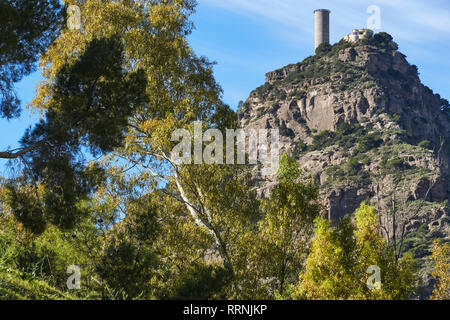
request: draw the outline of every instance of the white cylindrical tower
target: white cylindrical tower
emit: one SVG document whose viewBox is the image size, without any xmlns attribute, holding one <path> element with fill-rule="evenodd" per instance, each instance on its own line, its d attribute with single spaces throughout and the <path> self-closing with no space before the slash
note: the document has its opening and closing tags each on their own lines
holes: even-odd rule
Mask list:
<svg viewBox="0 0 450 320">
<path fill-rule="evenodd" d="M 330 41 L 330 32 L 329 28 L 330 24 L 330 10 L 324 9 L 318 9 L 314 11 L 315 19 L 315 50 L 322 43 L 326 42 L 329 43 Z"/>
</svg>

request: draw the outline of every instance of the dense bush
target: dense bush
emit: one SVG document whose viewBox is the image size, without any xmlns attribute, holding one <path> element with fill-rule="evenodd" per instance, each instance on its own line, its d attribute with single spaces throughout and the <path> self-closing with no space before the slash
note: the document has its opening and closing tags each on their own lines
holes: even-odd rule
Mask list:
<svg viewBox="0 0 450 320">
<path fill-rule="evenodd" d="M 368 134 L 362 137 L 359 141 L 359 143 L 357 149 L 358 152 L 363 153 L 375 148 L 377 148 L 381 145 L 383 141 L 381 138 L 381 134 L 377 133 L 372 133 L 374 134 Z"/>
<path fill-rule="evenodd" d="M 322 43 L 316 48 L 315 53 L 318 56 L 322 56 L 330 52 L 332 48 L 332 47 L 329 43 L 325 42 L 323 43 Z"/>
<path fill-rule="evenodd" d="M 405 168 L 406 165 L 404 159 L 402 158 L 396 157 L 387 161 L 386 160 L 385 167 L 388 169 L 401 169 Z"/>
<path fill-rule="evenodd" d="M 398 50 L 398 45 L 397 43 L 393 41 L 393 37 L 389 34 L 385 32 L 381 32 L 376 34 L 372 37 L 373 38 L 361 40 L 363 44 L 375 46 L 382 53 L 395 51 Z"/>
<path fill-rule="evenodd" d="M 326 148 L 335 144 L 336 133 L 329 131 L 324 131 L 319 134 L 314 136 L 312 145 L 309 147 L 309 151 L 319 150 L 322 149 Z"/>
<path fill-rule="evenodd" d="M 351 124 L 343 122 L 337 126 L 336 132 L 326 131 L 314 136 L 312 145 L 308 149 L 309 151 L 320 150 L 336 144 L 343 149 L 348 150 L 361 142 L 356 152 L 364 152 L 377 147 L 382 143 L 380 142 L 379 135 L 373 134 L 366 137 L 366 131 L 359 123 L 355 124 Z"/>
<path fill-rule="evenodd" d="M 305 144 L 303 140 L 298 140 L 295 146 L 293 153 L 293 157 L 297 159 L 302 153 L 306 151 L 308 146 Z"/>
<path fill-rule="evenodd" d="M 333 166 L 327 168 L 326 172 L 328 176 L 327 183 L 328 185 L 339 184 L 344 184 L 347 188 L 351 184 L 358 186 L 361 185 L 366 185 L 370 183 L 370 175 L 364 168 L 364 164 L 360 161 L 358 157 L 352 157 L 345 163 L 341 165 Z"/>
</svg>

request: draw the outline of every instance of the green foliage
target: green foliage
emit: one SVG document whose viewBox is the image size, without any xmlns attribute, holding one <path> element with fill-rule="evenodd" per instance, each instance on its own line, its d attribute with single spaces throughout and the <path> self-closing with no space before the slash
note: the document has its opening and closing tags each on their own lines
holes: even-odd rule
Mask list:
<svg viewBox="0 0 450 320">
<path fill-rule="evenodd" d="M 393 41 L 393 37 L 389 34 L 385 32 L 381 32 L 376 34 L 375 34 L 373 38 L 377 43 L 378 46 L 384 49 L 385 49 L 394 50 L 392 51 L 398 50 L 398 45 Z"/>
<path fill-rule="evenodd" d="M 124 46 L 119 36 L 113 36 L 109 38 L 94 39 L 88 46 L 83 54 L 74 65 L 65 65 L 57 75 L 54 95 L 55 105 L 51 106 L 47 115 L 49 130 L 71 130 L 71 135 L 89 141 L 88 146 L 94 155 L 112 151 L 115 148 L 123 145 L 124 135 L 128 120 L 134 110 L 142 106 L 147 100 L 145 95 L 146 83 L 145 75 L 142 69 L 127 73 L 123 68 L 125 61 Z"/>
<path fill-rule="evenodd" d="M 280 127 L 280 135 L 283 136 L 294 138 L 295 137 L 295 133 L 292 129 L 288 128 L 285 122 L 283 120 Z"/>
<path fill-rule="evenodd" d="M 53 286 L 62 290 L 67 289 L 66 282 L 68 277 L 67 272 L 67 268 L 71 265 L 85 266 L 87 262 L 85 256 L 81 253 L 75 242 L 69 233 L 62 233 L 53 226 L 38 238 L 24 246 L 18 254 L 16 259 L 17 263 L 17 268 L 27 274 L 33 275 L 33 278 L 44 279 Z"/>
<path fill-rule="evenodd" d="M 390 53 L 390 52 L 398 50 L 398 45 L 397 43 L 393 41 L 393 37 L 389 34 L 385 32 L 381 32 L 376 34 L 370 39 L 365 39 L 361 42 L 364 44 L 373 46 L 382 53 Z"/>
<path fill-rule="evenodd" d="M 426 140 L 422 140 L 424 141 L 419 142 L 418 146 L 425 149 L 430 149 L 431 145 L 430 141 Z"/>
<path fill-rule="evenodd" d="M 60 1 L 56 0 L 33 1 L 23 0 L 0 0 L 0 43 L 2 44 L 0 48 L 0 118 L 4 117 L 8 119 L 19 116 L 20 112 L 20 102 L 14 90 L 14 84 L 21 80 L 24 76 L 28 75 L 36 69 L 35 64 L 41 53 L 48 47 L 55 37 L 59 28 L 59 22 L 62 17 L 61 6 Z"/>
<path fill-rule="evenodd" d="M 23 148 L 32 150 L 23 156 L 28 165 L 27 169 L 23 171 L 23 184 L 11 184 L 7 187 L 10 191 L 9 204 L 17 218 L 34 231 L 40 234 L 45 228 L 45 223 L 49 222 L 65 229 L 72 229 L 84 212 L 78 205 L 79 201 L 84 200 L 102 179 L 102 170 L 96 165 L 89 167 L 83 166 L 84 158 L 80 153 L 82 146 L 89 147 L 93 155 L 111 151 L 123 144 L 125 129 L 132 111 L 144 102 L 145 81 L 144 74 L 139 71 L 127 74 L 122 67 L 124 61 L 123 46 L 117 37 L 92 41 L 78 61 L 72 66 L 65 65 L 58 73 L 54 89 L 53 104 L 46 113 L 46 121 L 42 120 L 33 130 L 27 132 L 21 141 Z M 29 186 L 37 182 L 42 186 L 41 197 Z M 103 60 L 101 64 L 97 63 L 97 59 Z"/>
<path fill-rule="evenodd" d="M 0 299 L 57 300 L 88 298 L 96 297 L 92 293 L 89 278 L 90 269 L 88 261 L 88 256 L 83 249 L 84 245 L 81 239 L 75 238 L 72 233 L 64 233 L 54 227 L 49 228 L 46 232 L 38 237 L 32 237 L 18 224 L 10 217 L 1 217 L 0 225 Z M 81 290 L 73 291 L 67 289 L 66 283 L 68 278 L 67 269 L 71 265 L 79 265 L 82 269 L 82 279 L 83 285 Z M 89 245 L 96 247 L 95 241 L 90 241 Z M 84 229 L 86 236 L 89 229 Z M 76 231 L 81 232 L 81 228 Z M 96 236 L 94 231 L 93 236 Z"/>
<path fill-rule="evenodd" d="M 298 165 L 293 157 L 290 157 L 286 154 L 282 154 L 279 161 L 278 178 L 282 181 L 295 181 L 300 175 L 300 171 L 298 167 Z"/>
<path fill-rule="evenodd" d="M 330 131 L 324 131 L 319 134 L 314 136 L 313 137 L 313 142 L 312 144 L 309 148 L 309 150 L 317 150 L 324 149 L 327 147 L 334 145 L 336 134 Z"/>
<path fill-rule="evenodd" d="M 262 86 L 258 87 L 256 90 L 257 95 L 262 99 L 265 99 L 270 92 L 272 91 L 273 87 L 273 85 L 267 82 Z"/>
<path fill-rule="evenodd" d="M 256 119 L 258 119 L 264 116 L 266 112 L 265 108 L 261 108 L 263 107 L 260 108 L 257 110 Z"/>
<path fill-rule="evenodd" d="M 377 80 L 372 76 L 363 68 L 353 64 L 345 63 L 338 58 L 338 54 L 344 50 L 353 46 L 353 44 L 343 40 L 330 47 L 326 44 L 323 44 L 317 49 L 321 52 L 314 56 L 306 58 L 304 61 L 300 63 L 297 69 L 302 71 L 293 71 L 282 81 L 285 85 L 289 85 L 316 79 L 316 82 L 332 82 L 340 91 L 355 87 L 365 88 L 369 88 L 377 85 Z M 331 80 L 333 77 L 335 80 Z"/>
<path fill-rule="evenodd" d="M 215 112 L 211 119 L 215 127 L 223 132 L 227 129 L 232 129 L 236 128 L 237 124 L 237 116 L 235 112 L 227 105 L 223 104 L 217 104 Z"/>
<path fill-rule="evenodd" d="M 360 279 L 356 281 L 349 276 L 351 265 L 348 265 L 347 254 L 343 249 L 342 238 L 348 238 L 348 232 L 339 233 L 334 232 L 330 225 L 330 222 L 321 218 L 316 218 L 315 225 L 314 236 L 310 252 L 306 261 L 305 272 L 300 275 L 300 283 L 295 287 L 293 295 L 294 299 L 326 299 L 330 300 L 335 299 L 344 299 L 351 295 L 353 289 Z M 356 247 L 350 243 L 353 239 L 344 239 L 346 244 L 350 244 L 350 247 Z M 348 220 L 344 220 L 343 224 L 348 224 Z"/>
<path fill-rule="evenodd" d="M 329 56 L 335 56 L 340 52 L 348 48 L 352 47 L 352 43 L 349 42 L 342 39 L 339 42 L 333 45 L 329 53 Z"/>
<path fill-rule="evenodd" d="M 79 298 L 75 295 L 59 290 L 51 286 L 46 282 L 42 280 L 26 280 L 19 277 L 19 273 L 13 271 L 6 273 L 0 271 L 0 284 L 1 288 L 0 293 L 0 300 L 78 300 Z"/>
<path fill-rule="evenodd" d="M 307 259 L 304 273 L 300 274 L 300 280 L 294 291 L 294 298 L 338 300 L 339 299 L 407 299 L 412 292 L 413 282 L 413 260 L 409 255 L 397 262 L 394 254 L 380 234 L 378 217 L 373 208 L 364 204 L 356 211 L 353 223 L 349 218 L 345 218 L 337 229 L 333 230 L 329 222 L 320 218 L 316 218 L 315 236 L 312 242 L 311 251 Z M 369 266 L 378 266 L 381 271 L 381 286 L 376 289 L 370 289 L 367 284 L 370 275 L 366 272 Z"/>
<path fill-rule="evenodd" d="M 225 299 L 226 297 L 225 289 L 229 284 L 231 277 L 229 270 L 219 266 L 205 265 L 197 265 L 199 264 L 189 267 L 188 271 L 178 284 L 174 287 L 170 293 L 161 297 L 162 299 L 191 300 Z"/>
<path fill-rule="evenodd" d="M 351 185 L 358 186 L 365 185 L 369 183 L 371 178 L 369 173 L 364 169 L 364 165 L 371 161 L 367 158 L 361 158 L 361 156 L 353 156 L 346 162 L 340 165 L 327 167 L 326 171 L 328 178 L 326 184 L 330 186 L 337 185 L 344 185 L 347 187 Z"/>
<path fill-rule="evenodd" d="M 332 47 L 329 43 L 325 42 L 323 43 L 322 43 L 316 48 L 315 52 L 316 56 L 321 56 L 325 55 L 329 52 L 330 52 Z"/>
<path fill-rule="evenodd" d="M 308 93 L 304 90 L 299 90 L 301 91 L 297 91 L 295 95 L 295 97 L 298 101 L 299 100 L 306 98 L 307 94 Z"/>
<path fill-rule="evenodd" d="M 290 286 L 294 284 L 305 257 L 308 241 L 312 233 L 313 221 L 319 214 L 322 208 L 318 201 L 318 187 L 313 183 L 304 183 L 300 181 L 301 173 L 294 158 L 283 154 L 280 159 L 280 165 L 278 173 L 279 183 L 274 189 L 269 199 L 262 200 L 262 209 L 265 215 L 263 219 L 258 223 L 260 233 L 257 240 L 258 248 L 256 255 L 259 261 L 256 271 L 259 279 L 271 279 L 267 284 L 268 297 L 273 298 L 277 293 L 284 295 L 290 290 Z"/>
<path fill-rule="evenodd" d="M 154 245 L 160 231 L 160 227 L 157 222 L 158 214 L 158 209 L 151 203 L 151 199 L 143 198 L 134 199 L 133 204 L 127 204 L 127 215 L 124 221 L 115 224 L 114 229 L 109 232 L 105 239 L 106 247 L 100 258 L 100 260 L 96 267 L 96 271 L 102 279 L 104 285 L 114 292 L 118 292 L 130 299 L 137 298 L 141 296 L 148 297 L 152 295 L 152 289 L 150 280 L 154 275 L 160 262 Z"/>
<path fill-rule="evenodd" d="M 307 150 L 307 146 L 302 140 L 298 140 L 296 143 L 293 153 L 293 157 L 296 158 L 298 158 L 301 154 Z"/>
<path fill-rule="evenodd" d="M 397 114 L 393 114 L 393 115 L 392 117 L 395 122 L 399 123 L 401 119 L 401 116 Z"/>
<path fill-rule="evenodd" d="M 107 1 L 87 0 L 78 2 L 86 24 L 83 32 L 72 32 L 61 25 L 61 34 L 40 58 L 44 79 L 32 104 L 45 117 L 21 139 L 23 167 L 19 168 L 17 179 L 0 180 L 0 298 L 33 299 L 282 299 L 406 298 L 410 289 L 410 260 L 394 261 L 390 250 L 377 232 L 378 220 L 372 208 L 362 205 L 353 222 L 347 217 L 335 231 L 328 221 L 318 218 L 325 210 L 320 203 L 318 185 L 304 177 L 294 158 L 281 155 L 277 183 L 266 198 L 258 199 L 248 166 L 208 165 L 179 165 L 171 162 L 170 151 L 174 146 L 171 136 L 175 129 L 192 130 L 192 122 L 202 120 L 205 127 L 223 129 L 236 127 L 236 114 L 220 100 L 222 90 L 213 77 L 212 65 L 207 59 L 196 57 L 186 38 L 193 28 L 187 19 L 194 9 L 194 0 L 145 1 L 145 7 L 133 1 Z M 334 46 L 322 45 L 315 56 L 305 59 L 287 79 L 262 86 L 255 91 L 260 98 L 271 99 L 271 112 L 276 112 L 288 93 L 279 85 L 304 80 L 327 81 L 332 76 L 343 76 L 338 80 L 343 87 L 377 85 L 362 68 L 336 60 L 337 53 L 353 45 L 342 40 Z M 370 178 L 364 167 L 372 161 L 367 154 L 381 145 L 381 136 L 357 124 L 340 123 L 335 133 L 327 130 L 315 136 L 311 147 L 299 140 L 293 154 L 335 146 L 356 150 L 354 156 L 341 166 L 327 168 L 330 178 L 362 183 Z M 371 292 L 364 286 L 366 267 L 371 264 L 378 264 L 383 270 L 383 286 L 380 292 Z M 77 292 L 66 289 L 67 269 L 69 265 L 79 265 L 82 271 L 82 289 Z M 393 48 L 392 39 L 381 33 L 376 41 L 386 44 L 380 47 Z M 283 121 L 280 125 L 282 135 L 293 137 L 294 133 Z M 305 87 L 294 93 L 298 99 L 306 96 Z M 97 156 L 87 164 L 85 151 Z M 3 109 L 2 113 L 8 117 L 15 111 Z M 260 108 L 257 116 L 262 116 L 268 109 Z M 245 110 L 250 103 L 240 103 L 239 107 Z M 315 238 L 311 243 L 315 221 Z"/>
<path fill-rule="evenodd" d="M 442 244 L 440 240 L 435 240 L 433 246 L 432 256 L 431 257 L 434 263 L 433 277 L 437 280 L 437 284 L 433 292 L 431 299 L 436 300 L 450 300 L 450 244 Z"/>
<path fill-rule="evenodd" d="M 358 172 L 362 169 L 362 165 L 356 157 L 351 157 L 353 158 L 350 158 L 346 165 L 346 171 L 350 176 L 354 176 L 358 174 Z"/>
<path fill-rule="evenodd" d="M 405 168 L 405 163 L 404 159 L 397 157 L 394 158 L 389 160 L 385 163 L 385 167 L 388 169 L 401 169 Z"/>
<path fill-rule="evenodd" d="M 142 293 L 149 297 L 150 289 L 150 280 L 153 275 L 155 266 L 157 262 L 156 255 L 153 251 L 152 248 L 134 241 L 123 234 L 119 234 L 110 240 L 105 252 L 102 256 L 101 261 L 97 267 L 97 271 L 99 275 L 103 280 L 105 285 L 110 289 L 123 292 L 126 297 L 133 298 L 139 297 Z"/>
<path fill-rule="evenodd" d="M 382 144 L 383 140 L 381 139 L 381 135 L 378 133 L 371 133 L 373 134 L 368 134 L 362 137 L 359 141 L 357 149 L 357 152 L 363 153 L 379 147 Z"/>
<path fill-rule="evenodd" d="M 275 98 L 276 99 L 280 101 L 285 100 L 287 97 L 286 91 L 283 89 L 281 89 L 275 88 L 273 94 Z"/>
<path fill-rule="evenodd" d="M 337 126 L 336 132 L 326 131 L 320 133 L 320 134 L 313 136 L 313 143 L 308 148 L 309 151 L 322 150 L 330 146 L 337 145 L 347 150 L 358 144 L 356 152 L 365 152 L 380 146 L 382 141 L 379 134 L 367 134 L 366 130 L 359 124 L 351 124 L 343 122 Z"/>
</svg>

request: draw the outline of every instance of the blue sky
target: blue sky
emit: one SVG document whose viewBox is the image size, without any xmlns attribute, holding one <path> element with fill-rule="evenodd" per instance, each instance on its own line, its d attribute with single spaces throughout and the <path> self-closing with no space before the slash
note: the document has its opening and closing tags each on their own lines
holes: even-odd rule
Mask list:
<svg viewBox="0 0 450 320">
<path fill-rule="evenodd" d="M 331 43 L 337 42 L 354 28 L 366 27 L 369 16 L 366 9 L 372 5 L 379 6 L 381 15 L 381 29 L 376 31 L 385 31 L 391 34 L 400 47 L 400 51 L 406 55 L 409 62 L 418 66 L 423 83 L 445 98 L 450 99 L 450 2 L 446 0 L 423 1 L 415 0 L 332 0 L 328 1 L 308 0 L 199 0 L 196 14 L 192 18 L 197 30 L 190 36 L 191 44 L 198 55 L 203 55 L 218 63 L 214 68 L 217 81 L 221 84 L 224 90 L 224 101 L 235 109 L 239 100 L 245 100 L 251 91 L 264 83 L 265 73 L 292 63 L 296 63 L 313 54 L 314 44 L 313 25 L 314 21 L 313 10 L 319 8 L 331 9 Z M 31 115 L 25 108 L 22 117 L 11 121 L 0 119 L 0 150 L 5 150 L 9 147 L 16 147 L 18 141 L 26 128 L 37 120 L 37 115 Z M 17 85 L 19 95 L 24 104 L 32 99 L 35 93 L 35 87 L 41 76 L 36 72 Z M 0 167 L 6 162 L 0 159 Z"/>
<path fill-rule="evenodd" d="M 326 8 L 331 10 L 330 30 L 332 43 L 336 42 L 355 28 L 366 27 L 370 14 L 366 12 L 369 6 L 375 5 L 380 8 L 381 28 L 375 32 L 385 31 L 391 34 L 410 63 L 415 64 L 419 67 L 422 81 L 443 97 L 450 98 L 450 58 L 450 2 L 437 0 L 433 1 L 413 0 L 335 0 L 329 1 L 307 0 L 199 0 L 200 4 L 193 19 L 197 29 L 191 37 L 191 42 L 197 53 L 205 56 L 218 63 L 215 69 L 217 79 L 224 89 L 224 100 L 234 108 L 240 100 L 245 100 L 251 90 L 264 83 L 265 73 L 292 63 L 301 61 L 314 52 L 314 18 L 313 11 L 318 8 Z"/>
</svg>

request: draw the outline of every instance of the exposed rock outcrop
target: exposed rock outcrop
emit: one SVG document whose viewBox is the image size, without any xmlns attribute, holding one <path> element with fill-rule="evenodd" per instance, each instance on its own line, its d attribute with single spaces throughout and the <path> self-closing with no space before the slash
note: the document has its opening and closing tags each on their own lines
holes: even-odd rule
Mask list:
<svg viewBox="0 0 450 320">
<path fill-rule="evenodd" d="M 392 39 L 377 40 L 369 40 L 354 44 L 342 41 L 327 50 L 296 64 L 268 73 L 264 85 L 252 92 L 238 113 L 240 126 L 248 129 L 263 128 L 279 128 L 281 136 L 281 151 L 294 155 L 305 174 L 310 176 L 320 184 L 321 198 L 331 220 L 336 224 L 345 214 L 352 214 L 362 201 L 368 201 L 384 212 L 395 212 L 405 225 L 405 250 L 414 250 L 417 245 L 416 232 L 426 232 L 427 236 L 450 239 L 450 220 L 448 202 L 450 195 L 449 151 L 450 147 L 450 120 L 448 102 L 421 83 L 416 66 L 410 65 L 404 55 L 400 53 Z M 255 170 L 255 179 L 261 183 L 260 196 L 267 196 L 277 178 L 262 179 Z M 388 239 L 393 227 L 389 217 L 383 217 Z"/>
</svg>

